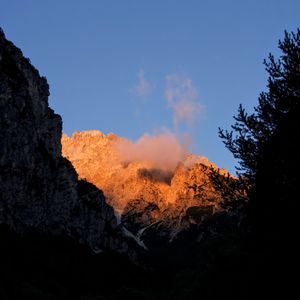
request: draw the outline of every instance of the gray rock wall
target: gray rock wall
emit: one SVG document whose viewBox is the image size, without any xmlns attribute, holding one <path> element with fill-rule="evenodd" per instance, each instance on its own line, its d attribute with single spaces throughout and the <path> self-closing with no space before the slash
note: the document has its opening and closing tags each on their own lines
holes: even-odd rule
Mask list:
<svg viewBox="0 0 300 300">
<path fill-rule="evenodd" d="M 113 210 L 106 202 L 102 192 L 91 184 L 78 180 L 78 176 L 70 162 L 61 156 L 62 119 L 48 105 L 49 87 L 45 78 L 41 77 L 38 72 L 23 55 L 21 51 L 5 38 L 3 31 L 0 28 L 0 224 L 6 224 L 21 234 L 29 230 L 52 235 L 66 234 L 95 249 L 108 247 L 123 252 L 128 250 L 127 245 L 119 234 L 115 232 L 112 238 L 112 233 L 116 229 L 117 225 Z"/>
</svg>

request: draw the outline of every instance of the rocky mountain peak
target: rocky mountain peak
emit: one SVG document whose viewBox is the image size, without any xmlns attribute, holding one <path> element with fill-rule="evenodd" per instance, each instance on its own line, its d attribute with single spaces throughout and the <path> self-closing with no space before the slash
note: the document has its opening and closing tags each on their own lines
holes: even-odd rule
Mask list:
<svg viewBox="0 0 300 300">
<path fill-rule="evenodd" d="M 71 161 L 80 177 L 92 183 L 103 191 L 109 204 L 114 208 L 120 222 L 128 229 L 135 232 L 153 224 L 158 224 L 169 229 L 168 235 L 179 228 L 184 229 L 189 222 L 187 214 L 189 207 L 211 207 L 212 211 L 221 210 L 220 203 L 222 198 L 211 182 L 209 176 L 211 167 L 217 169 L 216 165 L 210 162 L 206 157 L 189 154 L 173 169 L 167 170 L 163 168 L 154 167 L 147 160 L 139 160 L 123 161 L 120 152 L 120 144 L 131 144 L 132 142 L 112 134 L 104 135 L 100 131 L 75 132 L 71 137 L 63 136 L 62 141 L 62 154 Z M 220 174 L 228 173 L 224 169 Z"/>
<path fill-rule="evenodd" d="M 146 134 L 136 152 L 133 143 L 112 133 L 106 134 L 96 130 L 81 132 L 76 132 L 70 137 L 62 133 L 62 119 L 48 106 L 49 87 L 47 82 L 23 55 L 21 51 L 5 38 L 4 34 L 0 31 L 0 216 L 0 224 L 5 224 L 17 232 L 35 231 L 48 235 L 67 235 L 96 250 L 108 248 L 123 252 L 131 252 L 123 234 L 132 235 L 144 247 L 143 241 L 149 240 L 149 236 L 170 241 L 179 233 L 195 223 L 200 224 L 206 216 L 222 210 L 220 192 L 216 190 L 210 180 L 210 168 L 218 168 L 206 158 L 190 154 L 178 144 L 175 137 L 169 134 L 159 136 L 152 140 Z M 174 153 L 168 153 L 165 149 L 170 149 L 170 142 Z M 130 155 L 133 149 L 136 156 Z M 161 143 L 163 148 L 157 147 Z"/>
</svg>

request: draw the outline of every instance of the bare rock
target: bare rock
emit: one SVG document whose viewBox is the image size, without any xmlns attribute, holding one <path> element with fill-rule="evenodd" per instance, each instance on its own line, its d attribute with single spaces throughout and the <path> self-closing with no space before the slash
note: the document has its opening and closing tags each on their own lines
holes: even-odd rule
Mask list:
<svg viewBox="0 0 300 300">
<path fill-rule="evenodd" d="M 62 142 L 64 156 L 70 160 L 81 178 L 93 183 L 99 188 L 103 190 L 109 204 L 113 206 L 118 215 L 122 225 L 141 238 L 151 231 L 169 241 L 173 240 L 179 232 L 187 228 L 192 224 L 200 223 L 208 216 L 222 210 L 220 203 L 222 199 L 220 192 L 216 190 L 210 179 L 210 168 L 218 168 L 205 157 L 190 154 L 183 161 L 179 162 L 174 170 L 155 168 L 147 161 L 122 161 L 118 151 L 120 144 L 130 144 L 130 141 L 112 134 L 106 135 L 99 131 L 86 131 L 84 132 L 76 132 L 70 137 L 63 135 Z M 228 172 L 221 170 L 224 174 Z"/>
<path fill-rule="evenodd" d="M 108 248 L 121 252 L 125 252 L 129 250 L 126 243 L 118 232 L 116 219 L 112 207 L 108 205 L 102 192 L 93 185 L 78 179 L 78 175 L 70 162 L 61 155 L 62 119 L 48 106 L 49 87 L 45 78 L 40 76 L 38 71 L 33 67 L 28 59 L 24 57 L 21 51 L 5 38 L 4 33 L 0 29 L 0 224 L 8 225 L 17 232 L 23 233 L 29 230 L 33 230 L 43 234 L 56 235 L 66 234 L 96 250 Z"/>
</svg>

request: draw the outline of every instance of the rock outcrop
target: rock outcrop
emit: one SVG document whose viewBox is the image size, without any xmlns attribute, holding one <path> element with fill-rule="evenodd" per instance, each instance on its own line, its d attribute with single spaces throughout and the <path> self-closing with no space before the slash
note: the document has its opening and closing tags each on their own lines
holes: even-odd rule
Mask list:
<svg viewBox="0 0 300 300">
<path fill-rule="evenodd" d="M 24 57 L 21 51 L 5 38 L 3 31 L 0 28 L 0 224 L 5 224 L 19 233 L 30 231 L 51 235 L 68 235 L 96 250 L 108 248 L 123 252 L 128 250 L 127 245 L 117 231 L 117 220 L 111 207 L 106 203 L 102 192 L 93 185 L 82 180 L 78 180 L 78 176 L 71 163 L 65 158 L 61 156 L 61 142 L 62 120 L 48 105 L 49 87 L 45 78 L 40 76 L 38 71 L 33 67 L 28 59 Z"/>
<path fill-rule="evenodd" d="M 220 192 L 215 189 L 210 178 L 211 167 L 218 168 L 206 158 L 190 154 L 181 162 L 177 165 L 176 169 L 167 171 L 159 168 L 154 168 L 146 161 L 122 161 L 119 154 L 120 144 L 124 145 L 132 142 L 112 134 L 105 135 L 99 131 L 87 131 L 85 132 L 76 132 L 70 137 L 64 134 L 62 138 L 63 155 L 71 161 L 81 178 L 91 182 L 103 190 L 109 204 L 114 207 L 122 225 L 141 240 L 148 240 L 147 234 L 151 232 L 151 236 L 161 237 L 162 240 L 171 241 L 183 230 L 189 228 L 191 224 L 199 224 L 209 216 L 222 210 L 220 203 L 222 199 Z M 224 174 L 228 172 L 221 170 Z"/>
</svg>

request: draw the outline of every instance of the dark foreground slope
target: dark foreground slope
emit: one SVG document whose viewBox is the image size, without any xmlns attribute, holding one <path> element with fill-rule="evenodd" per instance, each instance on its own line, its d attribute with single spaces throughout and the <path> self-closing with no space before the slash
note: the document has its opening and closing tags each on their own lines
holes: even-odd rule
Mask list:
<svg viewBox="0 0 300 300">
<path fill-rule="evenodd" d="M 91 299 L 95 300 L 104 299 L 108 300 L 123 299 L 141 300 L 192 299 L 253 299 L 252 286 L 249 274 L 254 272 L 253 266 L 245 263 L 247 254 L 241 242 L 233 238 L 222 240 L 214 240 L 201 244 L 201 247 L 193 245 L 186 245 L 185 251 L 175 254 L 165 256 L 164 259 L 157 259 L 157 265 L 155 270 L 147 270 L 136 267 L 119 255 L 108 251 L 97 256 L 87 248 L 78 244 L 74 240 L 63 237 L 51 238 L 34 234 L 22 237 L 0 225 L 1 242 L 0 247 L 0 262 L 1 266 L 0 281 L 0 299 L 29 299 L 33 300 L 50 299 Z"/>
<path fill-rule="evenodd" d="M 0 225 L 0 263 L 1 267 L 0 278 L 0 300 L 21 299 L 39 300 L 50 299 L 61 299 L 65 300 L 82 299 L 119 299 L 123 294 L 128 295 L 130 299 L 143 299 L 143 297 L 134 297 L 134 292 L 137 286 L 141 287 L 141 290 L 147 290 L 143 281 L 146 277 L 146 273 L 135 266 L 122 256 L 109 250 L 97 255 L 88 248 L 72 239 L 65 236 L 55 237 L 51 237 L 34 233 L 20 236 L 5 226 Z"/>
</svg>

